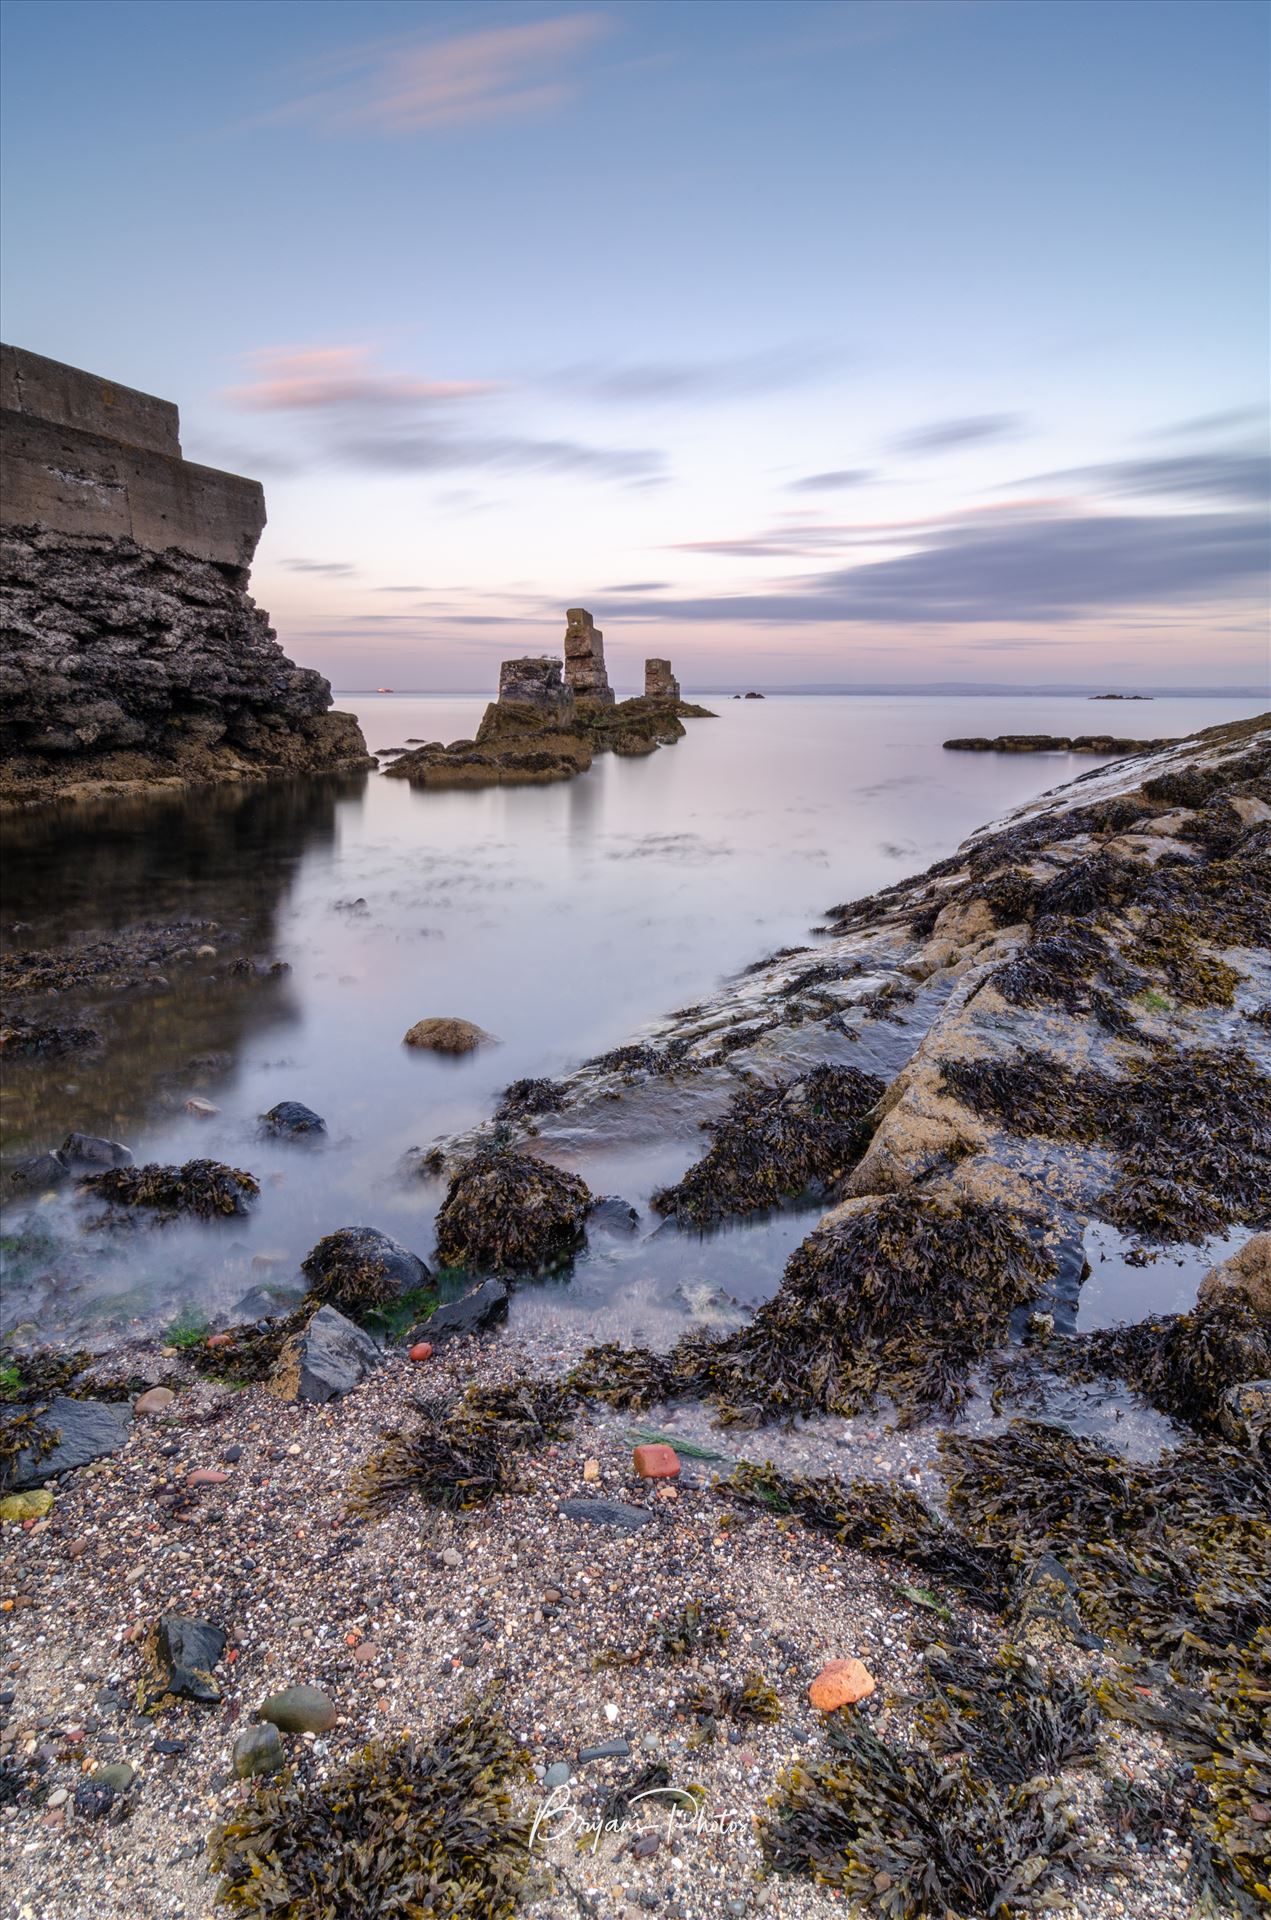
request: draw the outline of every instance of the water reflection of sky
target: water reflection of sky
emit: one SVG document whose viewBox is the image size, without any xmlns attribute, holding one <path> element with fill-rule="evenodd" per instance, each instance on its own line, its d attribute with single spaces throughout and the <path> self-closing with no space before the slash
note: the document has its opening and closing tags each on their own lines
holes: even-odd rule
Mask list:
<svg viewBox="0 0 1271 1920">
<path fill-rule="evenodd" d="M 245 925 L 256 957 L 290 963 L 280 982 L 210 982 L 203 967 L 173 970 L 168 987 L 111 1011 L 105 1060 L 12 1071 L 3 1108 L 6 1157 L 43 1148 L 81 1124 L 126 1140 L 140 1161 L 211 1156 L 256 1172 L 263 1192 L 250 1221 L 64 1243 L 83 1206 L 64 1197 L 36 1211 L 42 1240 L 62 1250 L 36 1259 L 71 1322 L 99 1291 L 142 1309 L 147 1299 L 222 1309 L 264 1273 L 287 1276 L 322 1232 L 372 1222 L 430 1256 L 437 1183 L 404 1181 L 397 1166 L 405 1150 L 484 1117 L 509 1080 L 557 1072 L 625 1039 L 646 1020 L 705 995 L 720 978 L 777 947 L 804 944 L 826 908 L 919 870 L 1003 810 L 1090 767 L 1088 758 L 943 755 L 942 738 L 980 730 L 1084 732 L 1094 724 L 1085 699 L 868 698 L 717 702 L 718 720 L 689 722 L 685 740 L 644 760 L 602 759 L 579 781 L 545 788 L 430 794 L 384 778 L 193 799 L 181 807 L 109 812 L 90 831 L 33 821 L 12 831 L 4 924 L 27 923 L 20 943 L 37 945 L 57 934 L 187 916 Z M 596 1247 L 574 1280 L 574 1302 L 629 1338 L 682 1286 L 752 1304 L 774 1288 L 788 1251 L 808 1225 L 787 1218 L 689 1247 L 665 1239 Z M 358 703 L 369 741 L 379 748 L 471 732 L 480 713 L 476 701 L 385 698 Z M 638 1203 L 698 1155 L 701 1139 L 682 1129 L 627 1155 L 607 1152 L 591 1183 Z M 400 1037 L 421 1016 L 455 1013 L 477 1020 L 501 1043 L 456 1063 L 406 1051 Z M 1254 710 L 1255 703 L 1163 699 L 1118 712 L 1142 731 L 1170 735 Z M 330 1137 L 316 1153 L 258 1139 L 255 1116 L 281 1099 L 299 1099 L 326 1116 Z M 220 1107 L 208 1121 L 183 1111 L 193 1091 Z M 210 1053 L 227 1056 L 221 1068 L 187 1064 Z"/>
</svg>

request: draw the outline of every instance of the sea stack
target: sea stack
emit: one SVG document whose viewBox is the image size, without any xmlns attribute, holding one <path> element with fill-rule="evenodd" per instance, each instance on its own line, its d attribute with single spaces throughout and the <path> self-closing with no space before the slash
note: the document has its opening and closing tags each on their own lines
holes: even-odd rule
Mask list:
<svg viewBox="0 0 1271 1920">
<path fill-rule="evenodd" d="M 603 649 L 603 634 L 594 624 L 591 614 L 584 608 L 567 609 L 567 623 L 564 644 L 565 666 L 565 680 L 578 698 L 613 706 L 615 698 L 608 682 Z"/>
<path fill-rule="evenodd" d="M 680 701 L 680 685 L 671 668 L 671 663 L 668 659 L 650 658 L 645 661 L 645 675 L 644 694 L 646 698 Z"/>
<path fill-rule="evenodd" d="M 535 714 L 555 717 L 567 726 L 573 723 L 576 711 L 574 690 L 563 681 L 561 661 L 551 656 L 528 656 L 501 662 L 498 701 L 500 707 L 517 706 L 531 708 Z"/>
<path fill-rule="evenodd" d="M 249 569 L 266 516 L 260 483 L 184 460 L 175 404 L 20 349 L 0 346 L 0 430 L 3 440 L 0 582 L 0 698 L 0 798 L 17 806 L 95 794 L 366 766 L 366 747 L 353 716 L 331 712 L 331 687 L 319 673 L 295 666 L 247 591 Z"/>
</svg>

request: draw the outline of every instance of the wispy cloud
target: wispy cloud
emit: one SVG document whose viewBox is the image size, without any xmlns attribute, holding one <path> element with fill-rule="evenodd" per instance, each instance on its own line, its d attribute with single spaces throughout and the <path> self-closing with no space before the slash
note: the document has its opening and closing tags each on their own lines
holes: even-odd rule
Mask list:
<svg viewBox="0 0 1271 1920">
<path fill-rule="evenodd" d="M 331 455 L 347 464 L 383 472 L 412 473 L 484 468 L 508 471 L 544 471 L 579 474 L 643 484 L 663 479 L 663 456 L 654 449 L 595 446 L 573 440 L 514 435 L 470 435 L 432 431 L 426 426 L 400 425 L 392 428 L 345 433 L 331 441 Z"/>
<path fill-rule="evenodd" d="M 1106 493 L 1144 497 L 1174 495 L 1228 502 L 1255 503 L 1271 501 L 1271 455 L 1218 449 L 1212 451 L 1155 458 L 1102 463 L 1052 474 L 1033 476 L 1020 484 L 1030 485 L 1053 480 L 1080 480 Z"/>
<path fill-rule="evenodd" d="M 1023 423 L 1020 415 L 1011 412 L 936 420 L 906 431 L 890 442 L 891 451 L 902 454 L 939 453 L 963 447 L 1008 439 L 1021 431 Z"/>
<path fill-rule="evenodd" d="M 496 391 L 495 383 L 480 381 L 421 380 L 413 376 L 375 372 L 372 349 L 357 344 L 319 348 L 265 349 L 250 356 L 256 371 L 251 382 L 227 389 L 227 398 L 237 407 L 253 410 L 274 411 L 331 410 L 348 407 L 401 407 L 468 399 Z"/>
<path fill-rule="evenodd" d="M 844 364 L 841 354 L 813 346 L 792 346 L 766 352 L 706 361 L 649 361 L 606 365 L 586 362 L 563 368 L 548 377 L 548 385 L 605 402 L 640 405 L 733 399 L 744 396 L 783 391 L 812 382 Z"/>
<path fill-rule="evenodd" d="M 288 570 L 301 573 L 325 575 L 352 575 L 358 570 L 350 563 L 316 561 L 305 558 L 284 558 L 280 564 Z"/>
<path fill-rule="evenodd" d="M 1174 439 L 1201 438 L 1259 428 L 1265 433 L 1268 415 L 1266 407 L 1261 405 L 1249 405 L 1186 418 L 1155 429 L 1145 437 L 1152 439 Z"/>
<path fill-rule="evenodd" d="M 310 122 L 331 133 L 375 132 L 400 137 L 447 129 L 473 122 L 530 116 L 559 109 L 577 97 L 582 83 L 575 67 L 583 53 L 610 30 L 612 23 L 603 13 L 578 11 L 527 23 L 495 26 L 449 37 L 383 39 L 353 47 L 314 72 L 309 88 L 263 116 L 266 123 Z"/>
<path fill-rule="evenodd" d="M 607 594 L 623 594 L 650 593 L 666 590 L 671 583 L 663 581 L 643 581 L 611 585 L 600 590 Z"/>
<path fill-rule="evenodd" d="M 1265 592 L 1271 546 L 1265 515 L 1253 512 L 1114 514 L 1065 510 L 963 517 L 914 540 L 916 550 L 772 586 L 758 593 L 669 600 L 657 604 L 662 617 L 686 621 L 783 623 L 813 621 L 946 624 L 1027 620 L 1057 622 L 1131 606 L 1154 607 Z M 647 602 L 611 607 L 613 617 L 646 611 Z"/>
<path fill-rule="evenodd" d="M 788 490 L 812 492 L 832 491 L 857 487 L 866 484 L 874 477 L 874 470 L 865 468 L 833 470 L 811 474 L 787 483 Z"/>
</svg>

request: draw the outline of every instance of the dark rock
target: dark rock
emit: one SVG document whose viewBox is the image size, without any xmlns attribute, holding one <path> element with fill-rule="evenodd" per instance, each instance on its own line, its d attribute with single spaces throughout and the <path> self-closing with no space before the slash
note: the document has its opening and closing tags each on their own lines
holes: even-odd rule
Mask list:
<svg viewBox="0 0 1271 1920">
<path fill-rule="evenodd" d="M 654 1516 L 650 1510 L 607 1499 L 573 1498 L 562 1502 L 559 1511 L 564 1517 L 594 1524 L 612 1526 L 624 1531 L 633 1531 L 651 1522 Z"/>
<path fill-rule="evenodd" d="M 269 1134 L 280 1137 L 297 1138 L 326 1133 L 325 1121 L 311 1109 L 296 1101 L 285 1101 L 277 1104 L 261 1117 L 262 1127 Z"/>
<path fill-rule="evenodd" d="M 587 1220 L 589 1231 L 595 1229 L 615 1234 L 628 1235 L 638 1229 L 639 1217 L 637 1210 L 623 1199 L 615 1196 L 606 1196 L 597 1200 L 589 1210 Z"/>
<path fill-rule="evenodd" d="M 311 1296 L 358 1318 L 385 1307 L 405 1293 L 422 1288 L 430 1278 L 429 1269 L 413 1252 L 391 1237 L 372 1228 L 359 1226 L 337 1230 L 320 1240 L 301 1264 Z"/>
<path fill-rule="evenodd" d="M 578 1754 L 579 1765 L 602 1759 L 628 1757 L 631 1751 L 630 1743 L 624 1738 L 618 1737 L 593 1746 L 581 1748 Z"/>
<path fill-rule="evenodd" d="M 10 1170 L 9 1179 L 15 1186 L 33 1191 L 44 1191 L 61 1184 L 70 1177 L 68 1167 L 56 1151 L 48 1151 L 18 1163 Z"/>
<path fill-rule="evenodd" d="M 322 1691 L 305 1684 L 294 1684 L 267 1698 L 258 1709 L 258 1718 L 285 1733 L 321 1732 L 333 1725 L 337 1717 L 337 1707 Z"/>
<path fill-rule="evenodd" d="M 592 1197 L 583 1179 L 528 1155 L 508 1152 L 479 1152 L 457 1171 L 436 1220 L 438 1258 L 447 1266 L 517 1273 L 548 1271 L 565 1264 L 584 1243 L 586 1216 Z"/>
<path fill-rule="evenodd" d="M 146 1669 L 138 1688 L 138 1706 L 142 1712 L 154 1712 L 172 1699 L 186 1699 L 203 1704 L 216 1704 L 221 1698 L 221 1689 L 211 1672 L 220 1661 L 227 1645 L 227 1633 L 202 1618 L 173 1615 L 162 1615 L 154 1625 L 145 1651 Z"/>
<path fill-rule="evenodd" d="M 1042 1553 L 1025 1576 L 1018 1591 L 1017 1610 L 1022 1620 L 1039 1619 L 1053 1628 L 1058 1628 L 1077 1646 L 1088 1651 L 1101 1651 L 1104 1641 L 1084 1628 L 1077 1603 L 1078 1582 L 1056 1555 L 1048 1551 Z"/>
<path fill-rule="evenodd" d="M 133 1415 L 128 1405 L 57 1395 L 33 1418 L 32 1442 L 19 1451 L 13 1465 L 11 1483 L 16 1491 L 39 1485 L 58 1474 L 66 1473 L 119 1449 L 127 1438 Z"/>
<path fill-rule="evenodd" d="M 76 1814 L 82 1818 L 95 1819 L 104 1817 L 110 1810 L 116 1799 L 115 1790 L 108 1782 L 95 1775 L 80 1780 L 75 1787 L 73 1801 Z"/>
<path fill-rule="evenodd" d="M 134 1160 L 132 1152 L 124 1145 L 106 1139 L 73 1131 L 66 1137 L 59 1151 L 59 1156 L 68 1168 L 75 1170 L 86 1168 L 98 1169 L 132 1167 Z"/>
<path fill-rule="evenodd" d="M 1218 1418 L 1221 1432 L 1235 1445 L 1266 1453 L 1271 1443 L 1271 1380 L 1259 1380 L 1229 1386 L 1222 1395 Z"/>
<path fill-rule="evenodd" d="M 382 1362 L 382 1353 L 370 1336 L 329 1305 L 322 1305 L 305 1326 L 287 1340 L 267 1384 L 268 1391 L 288 1401 L 323 1402 L 346 1394 Z"/>
<path fill-rule="evenodd" d="M 299 1285 L 280 1282 L 265 1282 L 249 1290 L 236 1304 L 229 1317 L 230 1324 L 235 1325 L 283 1317 L 290 1312 L 304 1298 L 304 1291 Z"/>
<path fill-rule="evenodd" d="M 232 1769 L 235 1776 L 241 1779 L 276 1772 L 285 1764 L 286 1756 L 277 1726 L 270 1721 L 244 1730 L 235 1742 L 232 1752 Z"/>
<path fill-rule="evenodd" d="M 474 1334 L 485 1330 L 506 1319 L 510 1297 L 508 1288 L 502 1282 L 491 1279 L 467 1294 L 439 1306 L 429 1318 L 413 1329 L 407 1337 L 408 1344 L 412 1345 L 426 1340 L 432 1342 L 455 1335 Z"/>
</svg>

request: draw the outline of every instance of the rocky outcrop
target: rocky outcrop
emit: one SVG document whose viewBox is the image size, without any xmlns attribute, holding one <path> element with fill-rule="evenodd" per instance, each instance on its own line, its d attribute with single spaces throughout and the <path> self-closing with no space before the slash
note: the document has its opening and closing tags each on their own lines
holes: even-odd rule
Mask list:
<svg viewBox="0 0 1271 1920">
<path fill-rule="evenodd" d="M 1168 738 L 1145 740 L 1106 735 L 1065 736 L 1038 734 L 956 738 L 943 742 L 944 750 L 982 752 L 1023 753 L 1060 751 L 1094 755 L 1118 756 L 1154 750 L 1178 744 L 1177 740 Z"/>
<path fill-rule="evenodd" d="M 365 744 L 353 716 L 331 712 L 330 684 L 318 673 L 294 666 L 246 590 L 248 569 L 265 516 L 259 484 L 188 463 L 181 457 L 175 406 L 7 347 L 2 350 L 3 526 L 0 532 L 0 698 L 0 800 L 10 805 L 36 805 L 166 784 L 177 786 L 366 766 Z"/>
<path fill-rule="evenodd" d="M 670 700 L 678 702 L 680 698 L 680 685 L 671 668 L 669 659 L 649 658 L 645 662 L 645 673 L 644 694 L 647 699 Z"/>
<path fill-rule="evenodd" d="M 549 783 L 585 772 L 599 751 L 640 757 L 683 737 L 683 717 L 712 717 L 708 711 L 665 694 L 615 703 L 605 680 L 601 636 L 583 609 L 570 610 L 568 646 L 587 640 L 588 654 L 566 655 L 563 677 L 561 661 L 549 656 L 531 656 L 502 663 L 498 700 L 488 706 L 474 740 L 428 744 L 396 755 L 383 774 L 435 789 Z"/>
<path fill-rule="evenodd" d="M 564 668 L 566 682 L 578 699 L 593 701 L 603 705 L 613 705 L 615 697 L 609 685 L 603 650 L 603 633 L 595 627 L 591 614 L 583 608 L 567 609 L 564 648 Z"/>
</svg>

